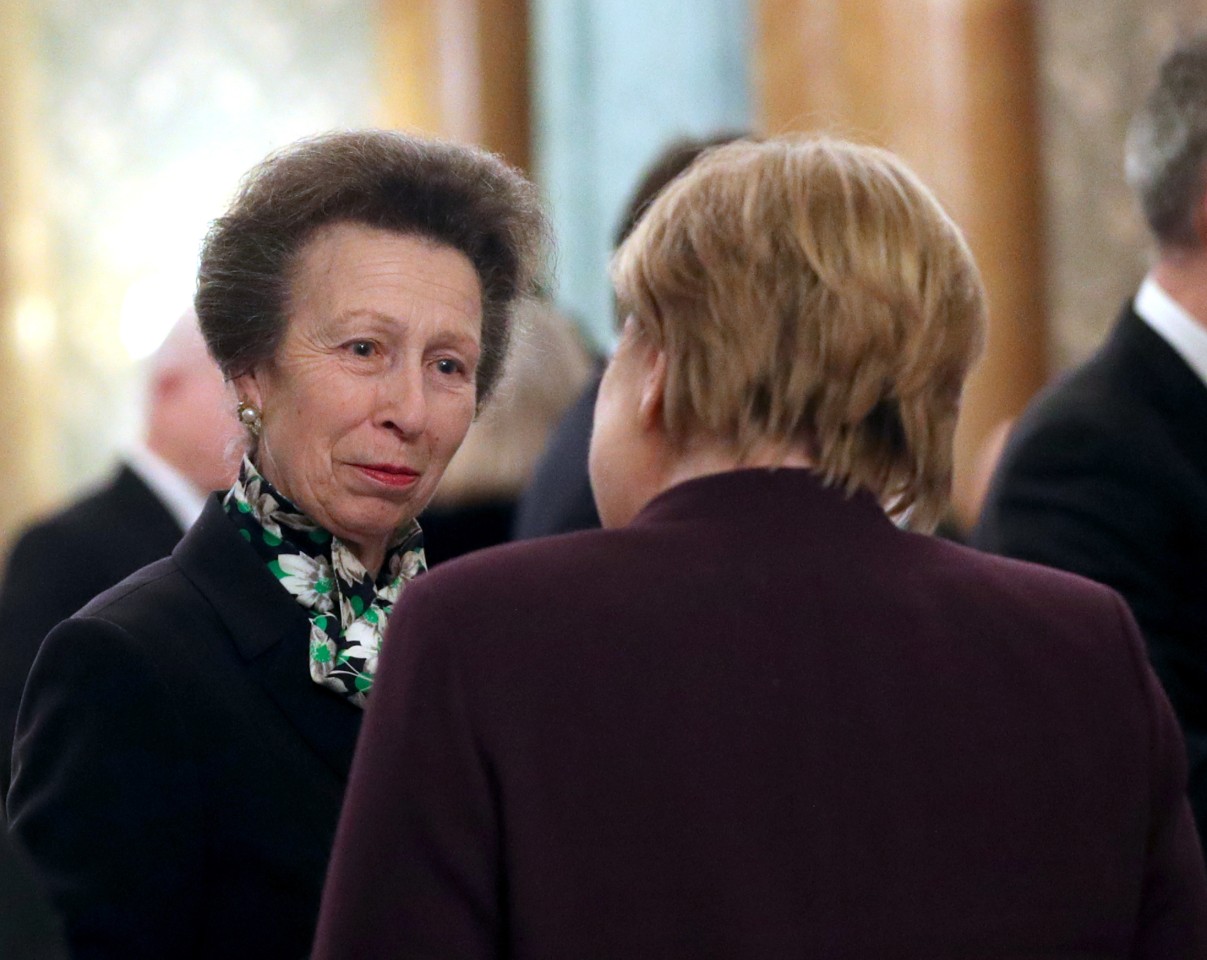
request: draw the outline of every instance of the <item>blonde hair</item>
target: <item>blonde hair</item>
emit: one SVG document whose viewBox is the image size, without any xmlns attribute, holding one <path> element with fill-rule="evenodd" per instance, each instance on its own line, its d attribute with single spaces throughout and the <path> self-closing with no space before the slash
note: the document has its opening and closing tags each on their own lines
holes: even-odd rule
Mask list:
<svg viewBox="0 0 1207 960">
<path fill-rule="evenodd" d="M 677 445 L 703 434 L 731 445 L 741 460 L 768 444 L 787 452 L 803 443 L 815 468 L 829 484 L 872 491 L 892 515 L 908 515 L 912 527 L 929 528 L 938 520 L 950 489 L 953 438 L 963 380 L 983 346 L 986 313 L 982 284 L 966 242 L 930 192 L 896 157 L 884 151 L 828 138 L 741 142 L 708 152 L 657 198 L 613 260 L 612 276 L 622 310 L 667 357 L 664 427 Z"/>
</svg>

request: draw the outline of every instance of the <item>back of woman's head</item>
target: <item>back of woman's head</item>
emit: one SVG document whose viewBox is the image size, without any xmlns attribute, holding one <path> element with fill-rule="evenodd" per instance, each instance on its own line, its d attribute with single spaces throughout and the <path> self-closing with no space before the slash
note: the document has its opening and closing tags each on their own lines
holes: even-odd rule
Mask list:
<svg viewBox="0 0 1207 960">
<path fill-rule="evenodd" d="M 894 515 L 909 509 L 913 526 L 926 527 L 937 519 L 950 488 L 953 436 L 962 384 L 984 341 L 984 292 L 974 262 L 958 230 L 930 193 L 898 159 L 885 151 L 825 138 L 736 143 L 710 151 L 662 193 L 615 256 L 612 273 L 622 310 L 668 355 L 664 426 L 676 444 L 701 436 L 725 443 L 742 459 L 756 449 L 804 450 L 828 483 L 871 490 Z"/>
</svg>

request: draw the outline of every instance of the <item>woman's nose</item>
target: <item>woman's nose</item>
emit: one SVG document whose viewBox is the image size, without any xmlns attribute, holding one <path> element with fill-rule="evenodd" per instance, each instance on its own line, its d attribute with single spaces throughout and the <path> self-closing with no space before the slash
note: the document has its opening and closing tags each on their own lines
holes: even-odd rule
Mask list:
<svg viewBox="0 0 1207 960">
<path fill-rule="evenodd" d="M 396 431 L 406 438 L 418 437 L 426 428 L 428 416 L 426 391 L 422 370 L 408 368 L 395 373 L 381 385 L 378 422 L 382 426 Z"/>
</svg>

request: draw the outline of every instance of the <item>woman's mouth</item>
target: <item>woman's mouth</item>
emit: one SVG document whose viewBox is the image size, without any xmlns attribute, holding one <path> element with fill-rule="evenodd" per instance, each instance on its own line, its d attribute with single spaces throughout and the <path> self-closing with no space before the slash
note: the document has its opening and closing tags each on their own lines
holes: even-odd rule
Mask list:
<svg viewBox="0 0 1207 960">
<path fill-rule="evenodd" d="M 378 482 L 394 488 L 405 488 L 414 484 L 418 479 L 420 475 L 417 471 L 408 467 L 385 464 L 357 464 L 357 469 L 370 478 Z"/>
</svg>

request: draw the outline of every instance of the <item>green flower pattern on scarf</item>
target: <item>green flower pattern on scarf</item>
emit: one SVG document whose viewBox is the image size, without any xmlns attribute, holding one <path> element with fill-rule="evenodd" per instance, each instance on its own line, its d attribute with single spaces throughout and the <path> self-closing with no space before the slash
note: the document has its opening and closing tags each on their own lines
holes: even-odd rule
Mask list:
<svg viewBox="0 0 1207 960">
<path fill-rule="evenodd" d="M 426 569 L 420 526 L 413 519 L 398 531 L 376 583 L 348 546 L 312 521 L 272 487 L 245 456 L 238 478 L 223 502 L 228 515 L 279 582 L 308 613 L 310 621 L 309 654 L 310 674 L 314 681 L 348 698 L 362 709 L 373 682 L 388 617 L 406 582 Z"/>
</svg>

